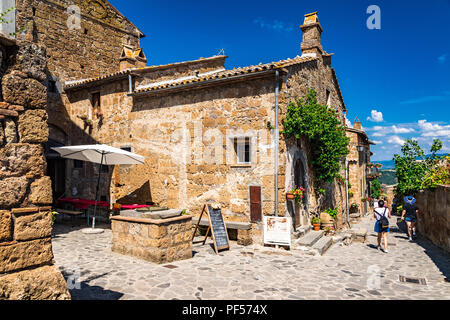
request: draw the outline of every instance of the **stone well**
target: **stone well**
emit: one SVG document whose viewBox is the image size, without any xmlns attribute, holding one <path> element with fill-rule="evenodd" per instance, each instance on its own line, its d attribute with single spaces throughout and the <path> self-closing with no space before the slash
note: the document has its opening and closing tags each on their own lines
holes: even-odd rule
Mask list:
<svg viewBox="0 0 450 320">
<path fill-rule="evenodd" d="M 192 215 L 182 215 L 165 219 L 152 219 L 138 216 L 120 215 L 111 217 L 113 237 L 112 242 L 112 251 L 118 253 L 132 256 L 149 261 L 160 264 L 192 258 Z"/>
</svg>

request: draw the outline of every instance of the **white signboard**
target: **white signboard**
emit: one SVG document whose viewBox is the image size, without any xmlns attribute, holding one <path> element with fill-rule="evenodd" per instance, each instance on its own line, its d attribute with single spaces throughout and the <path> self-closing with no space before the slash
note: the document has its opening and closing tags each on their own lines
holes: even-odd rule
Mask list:
<svg viewBox="0 0 450 320">
<path fill-rule="evenodd" d="M 269 244 L 280 245 L 291 246 L 291 217 L 274 217 L 264 216 L 264 243 Z"/>
</svg>

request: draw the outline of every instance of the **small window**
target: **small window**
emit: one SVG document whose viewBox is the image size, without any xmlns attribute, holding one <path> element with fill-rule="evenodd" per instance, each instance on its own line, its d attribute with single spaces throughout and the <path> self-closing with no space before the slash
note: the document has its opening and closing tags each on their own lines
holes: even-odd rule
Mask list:
<svg viewBox="0 0 450 320">
<path fill-rule="evenodd" d="M 122 147 L 119 149 L 129 152 L 133 152 L 131 151 L 132 149 L 133 148 L 126 146 L 128 147 Z"/>
<path fill-rule="evenodd" d="M 326 93 L 326 103 L 329 108 L 331 105 L 331 94 L 329 90 L 327 88 Z"/>
<path fill-rule="evenodd" d="M 83 163 L 84 165 L 83 161 L 79 160 L 74 160 L 74 168 L 77 169 L 82 169 L 83 167 Z"/>
<path fill-rule="evenodd" d="M 251 163 L 251 153 L 250 140 L 249 136 L 244 138 L 234 138 L 234 147 L 236 154 L 237 164 L 247 164 Z"/>
<path fill-rule="evenodd" d="M 48 80 L 48 92 L 53 93 L 57 93 L 57 90 L 56 81 L 52 80 Z"/>
<path fill-rule="evenodd" d="M 92 98 L 91 102 L 94 109 L 97 109 L 101 107 L 100 92 L 95 92 L 97 93 L 92 93 Z"/>
</svg>

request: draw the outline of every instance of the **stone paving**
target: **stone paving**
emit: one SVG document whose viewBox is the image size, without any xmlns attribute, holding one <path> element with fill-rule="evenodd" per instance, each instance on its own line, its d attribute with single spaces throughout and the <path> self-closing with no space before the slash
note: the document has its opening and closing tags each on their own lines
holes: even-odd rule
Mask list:
<svg viewBox="0 0 450 320">
<path fill-rule="evenodd" d="M 394 227 L 389 236 L 392 244 L 388 254 L 376 250 L 376 235 L 373 231 L 373 221 L 366 216 L 358 226 L 369 228 L 367 243 L 354 243 L 348 246 L 335 244 L 322 256 L 311 256 L 299 250 L 284 251 L 262 246 L 243 247 L 232 242 L 230 251 L 223 251 L 216 255 L 209 239 L 206 245 L 194 244 L 194 255 L 192 259 L 170 263 L 171 268 L 111 252 L 112 232 L 106 227 L 105 233 L 95 235 L 83 234 L 79 228 L 68 225 L 55 225 L 53 247 L 56 265 L 60 268 L 69 284 L 74 287 L 70 290 L 73 299 L 133 299 L 145 300 L 150 299 L 219 300 L 308 299 L 450 299 L 450 255 L 421 238 L 414 242 L 409 242 L 404 234 Z M 399 282 L 399 275 L 426 278 L 427 285 Z M 381 278 L 376 278 L 376 270 L 380 271 Z M 395 217 L 390 222 L 395 225 Z"/>
</svg>

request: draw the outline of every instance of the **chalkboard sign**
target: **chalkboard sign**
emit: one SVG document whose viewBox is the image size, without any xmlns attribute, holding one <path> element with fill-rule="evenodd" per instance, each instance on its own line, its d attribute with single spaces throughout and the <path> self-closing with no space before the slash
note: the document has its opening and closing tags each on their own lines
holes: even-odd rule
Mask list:
<svg viewBox="0 0 450 320">
<path fill-rule="evenodd" d="M 214 209 L 210 206 L 208 206 L 210 224 L 216 253 L 220 250 L 225 249 L 229 249 L 229 242 L 227 230 L 224 222 L 222 214 L 220 209 Z"/>
</svg>

